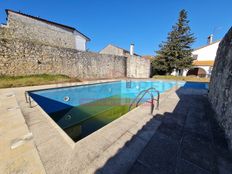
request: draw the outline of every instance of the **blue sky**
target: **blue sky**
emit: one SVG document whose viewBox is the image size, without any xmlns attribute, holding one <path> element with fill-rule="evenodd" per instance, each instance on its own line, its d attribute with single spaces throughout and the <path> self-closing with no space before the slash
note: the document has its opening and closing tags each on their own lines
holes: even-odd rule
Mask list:
<svg viewBox="0 0 232 174">
<path fill-rule="evenodd" d="M 131 42 L 135 43 L 135 52 L 136 52 L 142 55 L 155 55 L 154 51 L 159 49 L 159 44 L 166 39 L 168 33 L 171 29 L 172 25 L 177 21 L 179 11 L 185 8 L 188 12 L 191 29 L 197 39 L 193 46 L 195 48 L 206 44 L 206 37 L 213 32 L 215 40 L 222 38 L 232 25 L 232 16 L 231 14 L 232 0 L 148 0 L 116 0 L 112 1 L 106 0 L 24 0 L 0 0 L 0 23 L 5 23 L 6 14 L 4 10 L 8 8 L 14 10 L 29 14 L 74 27 L 91 38 L 91 42 L 88 44 L 88 48 L 92 51 L 98 51 L 110 43 L 128 49 Z"/>
</svg>

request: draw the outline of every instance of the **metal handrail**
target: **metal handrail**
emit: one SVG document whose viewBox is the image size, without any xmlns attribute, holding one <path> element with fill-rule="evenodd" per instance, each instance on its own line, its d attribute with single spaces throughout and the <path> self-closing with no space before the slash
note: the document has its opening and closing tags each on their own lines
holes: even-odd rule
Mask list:
<svg viewBox="0 0 232 174">
<path fill-rule="evenodd" d="M 153 90 L 155 90 L 153 91 L 157 93 L 157 99 L 153 99 L 157 101 L 156 107 L 157 111 L 159 109 L 159 105 L 160 93 L 156 88 L 152 87 L 148 89 L 148 91 Z"/>
<path fill-rule="evenodd" d="M 30 108 L 32 108 L 31 98 L 28 92 L 29 91 L 25 91 L 24 95 L 25 95 L 26 104 L 27 103 L 29 103 Z"/>
<path fill-rule="evenodd" d="M 157 110 L 159 107 L 160 92 L 156 89 L 157 88 L 152 87 L 150 88 L 149 88 L 140 92 L 136 97 L 131 103 L 129 107 L 129 111 L 130 111 L 134 103 L 136 102 L 135 108 L 136 107 L 137 107 L 143 98 L 147 93 L 149 93 L 151 97 L 151 114 L 153 113 L 154 107 L 154 100 L 157 101 L 156 108 Z M 153 90 L 158 93 L 157 99 L 154 99 L 154 97 L 151 91 L 152 90 Z M 138 100 L 137 102 L 135 101 Z"/>
</svg>

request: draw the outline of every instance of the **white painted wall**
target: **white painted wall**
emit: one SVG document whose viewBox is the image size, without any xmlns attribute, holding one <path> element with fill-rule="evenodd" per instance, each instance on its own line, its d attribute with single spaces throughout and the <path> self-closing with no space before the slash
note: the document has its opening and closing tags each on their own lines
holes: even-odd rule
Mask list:
<svg viewBox="0 0 232 174">
<path fill-rule="evenodd" d="M 86 38 L 85 38 L 79 33 L 75 31 L 74 33 L 75 39 L 76 49 L 82 51 L 86 51 L 86 45 L 87 41 Z"/>
<path fill-rule="evenodd" d="M 214 61 L 216 57 L 217 50 L 219 46 L 220 41 L 218 41 L 210 45 L 205 45 L 207 46 L 194 50 L 192 53 L 192 55 L 197 55 L 197 59 L 195 60 L 200 61 Z M 211 74 L 212 68 L 209 66 L 194 66 L 191 68 L 201 68 L 205 70 L 206 71 L 206 75 L 208 78 Z M 183 76 L 186 76 L 189 69 L 185 69 L 183 72 Z M 172 75 L 177 75 L 176 71 L 174 71 L 173 70 Z"/>
<path fill-rule="evenodd" d="M 187 76 L 187 73 L 189 69 L 184 69 L 183 72 L 183 76 Z"/>
<path fill-rule="evenodd" d="M 201 68 L 205 70 L 207 75 L 209 74 L 210 66 L 197 66 L 197 68 Z"/>
<path fill-rule="evenodd" d="M 217 42 L 212 44 L 199 49 L 193 51 L 192 54 L 194 55 L 198 55 L 197 60 L 200 61 L 204 61 L 215 60 L 217 50 L 220 42 L 219 41 Z"/>
<path fill-rule="evenodd" d="M 206 77 L 210 77 L 211 76 L 212 68 L 213 67 L 207 66 L 193 66 L 192 69 L 195 68 L 201 68 L 205 70 L 206 72 Z M 183 76 L 186 76 L 188 71 L 189 71 L 189 69 L 185 69 L 183 72 Z M 173 74 L 175 73 L 174 71 Z"/>
</svg>

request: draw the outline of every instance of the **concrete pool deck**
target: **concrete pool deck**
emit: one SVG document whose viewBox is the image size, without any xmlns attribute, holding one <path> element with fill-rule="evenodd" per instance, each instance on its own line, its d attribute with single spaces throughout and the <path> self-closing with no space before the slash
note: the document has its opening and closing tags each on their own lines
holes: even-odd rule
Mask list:
<svg viewBox="0 0 232 174">
<path fill-rule="evenodd" d="M 216 170 L 220 173 L 224 173 L 232 171 L 231 164 L 231 155 L 227 149 L 225 139 L 219 137 L 224 135 L 219 130 L 216 123 L 207 117 L 213 115 L 207 100 L 204 90 L 192 89 L 185 89 L 173 88 L 161 95 L 160 109 L 154 111 L 153 115 L 149 114 L 150 110 L 150 106 L 145 104 L 133 110 L 85 138 L 74 144 L 52 121 L 45 117 L 38 106 L 31 107 L 25 102 L 24 91 L 45 88 L 59 87 L 62 85 L 49 85 L 44 86 L 4 89 L 0 89 L 0 102 L 1 106 L 0 127 L 1 148 L 0 153 L 3 154 L 0 166 L 0 173 L 61 173 L 132 173 L 174 173 L 211 173 Z M 103 82 L 107 80 L 86 82 L 84 84 Z M 63 84 L 62 86 L 67 86 L 80 84 L 84 83 Z M 209 128 L 211 126 L 215 127 L 216 132 Z"/>
</svg>

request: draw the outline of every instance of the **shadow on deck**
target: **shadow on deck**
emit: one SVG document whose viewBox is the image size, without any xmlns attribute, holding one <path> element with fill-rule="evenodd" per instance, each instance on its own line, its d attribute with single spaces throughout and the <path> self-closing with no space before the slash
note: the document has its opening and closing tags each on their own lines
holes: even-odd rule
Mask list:
<svg viewBox="0 0 232 174">
<path fill-rule="evenodd" d="M 166 112 L 162 114 L 157 114 L 150 120 L 146 124 L 143 128 L 126 143 L 122 148 L 118 150 L 117 154 L 113 156 L 101 167 L 94 173 L 111 174 L 109 173 L 151 174 L 169 174 L 173 173 L 180 174 L 195 174 L 219 173 L 226 174 L 232 173 L 232 154 L 228 149 L 227 142 L 224 135 L 224 131 L 220 127 L 215 119 L 215 115 L 208 101 L 207 97 L 189 88 L 183 87 L 176 91 L 179 101 L 172 113 Z M 139 146 L 138 139 L 146 138 L 146 137 L 150 139 L 146 145 L 142 147 Z M 152 129 L 156 122 L 161 122 L 160 126 L 156 129 Z M 148 134 L 146 135 L 140 136 L 140 134 Z M 163 104 L 161 102 L 161 110 Z"/>
</svg>

